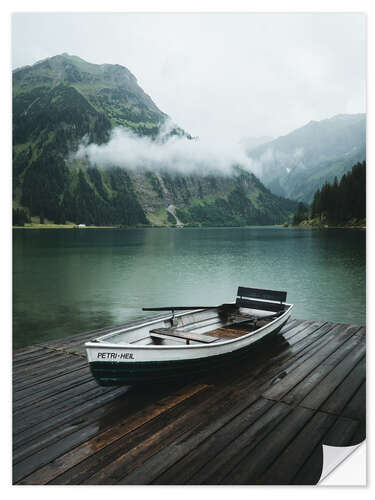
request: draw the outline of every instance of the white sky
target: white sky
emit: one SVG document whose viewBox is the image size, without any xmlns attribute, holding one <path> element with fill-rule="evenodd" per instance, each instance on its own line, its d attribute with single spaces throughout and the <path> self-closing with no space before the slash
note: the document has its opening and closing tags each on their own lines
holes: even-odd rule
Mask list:
<svg viewBox="0 0 375 500">
<path fill-rule="evenodd" d="M 12 40 L 13 68 L 32 63 L 44 58 L 65 52 L 77 55 L 90 62 L 120 64 L 126 66 L 137 78 L 140 85 L 152 98 L 158 107 L 189 132 L 202 138 L 235 141 L 247 136 L 280 136 L 313 120 L 320 120 L 341 113 L 365 112 L 366 64 L 366 17 L 362 14 L 334 13 L 292 14 L 253 14 L 249 13 L 217 14 L 115 14 L 91 13 L 85 14 L 27 13 L 12 15 Z"/>
</svg>

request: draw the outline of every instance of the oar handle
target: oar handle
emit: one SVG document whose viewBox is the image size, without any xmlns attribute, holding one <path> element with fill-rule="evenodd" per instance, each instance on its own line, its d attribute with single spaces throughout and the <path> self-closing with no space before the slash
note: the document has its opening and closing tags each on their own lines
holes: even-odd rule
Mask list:
<svg viewBox="0 0 375 500">
<path fill-rule="evenodd" d="M 179 310 L 187 310 L 202 309 L 206 309 L 215 308 L 219 306 L 176 306 L 172 306 L 170 307 L 158 307 L 148 308 L 143 307 L 142 310 L 145 311 L 160 311 Z"/>
<path fill-rule="evenodd" d="M 181 306 L 159 307 L 155 307 L 151 308 L 145 307 L 142 308 L 143 311 L 171 311 L 169 310 L 175 311 L 188 310 L 203 309 L 224 308 L 235 308 L 237 304 L 233 303 L 229 303 L 231 304 L 224 304 L 213 306 Z"/>
</svg>

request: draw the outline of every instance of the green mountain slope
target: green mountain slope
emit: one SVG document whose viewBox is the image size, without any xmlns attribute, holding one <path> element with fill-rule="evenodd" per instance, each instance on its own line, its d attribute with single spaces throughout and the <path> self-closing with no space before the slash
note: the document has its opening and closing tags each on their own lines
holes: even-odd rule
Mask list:
<svg viewBox="0 0 375 500">
<path fill-rule="evenodd" d="M 290 216 L 296 207 L 295 203 L 273 195 L 255 176 L 236 167 L 231 175 L 185 175 L 163 171 L 124 169 L 115 164 L 105 168 L 90 164 L 87 159 L 77 159 L 72 155 L 82 142 L 102 144 L 107 142 L 114 127 L 124 127 L 138 135 L 156 138 L 168 118 L 139 86 L 134 76 L 123 66 L 91 64 L 77 57 L 64 54 L 13 71 L 13 167 L 14 171 L 13 196 L 15 207 L 23 207 L 31 217 L 39 217 L 58 223 L 70 222 L 103 225 L 133 225 L 142 224 L 169 225 L 177 222 L 167 209 L 172 205 L 178 218 L 185 224 L 232 225 L 281 223 Z M 192 138 L 176 126 L 166 135 L 179 135 L 183 141 Z"/>
<path fill-rule="evenodd" d="M 366 114 L 346 115 L 342 114 L 320 122 L 313 121 L 289 134 L 262 145 L 252 150 L 247 154 L 256 161 L 258 167 L 257 171 L 261 181 L 274 192 L 282 196 L 286 196 L 293 199 L 311 202 L 314 193 L 326 180 L 331 181 L 336 176 L 341 177 L 345 172 L 349 171 L 354 163 L 365 160 L 366 154 Z"/>
<path fill-rule="evenodd" d="M 20 94 L 29 94 L 31 90 L 43 88 L 51 90 L 62 83 L 77 91 L 86 98 L 87 102 L 98 112 L 104 114 L 113 126 L 118 125 L 129 127 L 143 134 L 156 134 L 159 129 L 159 125 L 168 117 L 159 110 L 152 100 L 139 86 L 136 79 L 129 70 L 119 65 L 111 65 L 107 64 L 99 65 L 89 63 L 78 57 L 62 54 L 45 60 L 28 67 L 15 70 L 13 74 L 13 90 L 16 101 Z M 39 95 L 35 95 L 36 100 Z"/>
</svg>

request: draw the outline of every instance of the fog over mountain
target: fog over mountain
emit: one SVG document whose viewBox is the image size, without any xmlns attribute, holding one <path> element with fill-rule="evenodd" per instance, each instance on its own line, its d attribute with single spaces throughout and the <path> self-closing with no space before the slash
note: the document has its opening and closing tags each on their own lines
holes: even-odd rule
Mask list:
<svg viewBox="0 0 375 500">
<path fill-rule="evenodd" d="M 130 169 L 148 168 L 154 170 L 161 170 L 185 174 L 206 175 L 210 173 L 214 175 L 232 175 L 235 165 L 255 174 L 274 194 L 311 203 L 315 191 L 327 181 L 332 181 L 336 175 L 339 179 L 356 163 L 366 160 L 366 114 L 356 114 L 354 115 L 339 115 L 318 122 L 312 121 L 287 135 L 274 139 L 266 137 L 254 138 L 245 138 L 236 143 L 210 141 L 198 138 L 193 139 L 178 135 L 168 135 L 175 125 L 169 120 L 165 121 L 157 137 L 139 136 L 124 128 L 113 128 L 109 142 L 100 145 L 93 143 L 87 144 L 83 140 L 74 156 L 79 159 L 86 158 L 93 164 L 104 165 L 117 165 Z"/>
<path fill-rule="evenodd" d="M 94 143 L 88 144 L 83 140 L 73 158 L 81 159 L 85 158 L 93 164 L 104 166 L 116 165 L 133 170 L 146 168 L 154 170 L 161 170 L 186 174 L 205 175 L 209 174 L 216 175 L 233 175 L 233 166 L 238 166 L 252 172 L 256 163 L 246 154 L 247 149 L 240 143 L 220 142 L 197 138 L 190 138 L 174 134 L 169 136 L 169 131 L 176 127 L 172 122 L 165 122 L 157 137 L 139 136 L 125 128 L 119 127 L 112 130 L 110 140 L 104 144 L 99 145 Z"/>
</svg>

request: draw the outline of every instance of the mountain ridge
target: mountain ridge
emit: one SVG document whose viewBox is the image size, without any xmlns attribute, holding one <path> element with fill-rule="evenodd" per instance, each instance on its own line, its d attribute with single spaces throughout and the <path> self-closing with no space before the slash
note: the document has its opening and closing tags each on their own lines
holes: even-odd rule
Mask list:
<svg viewBox="0 0 375 500">
<path fill-rule="evenodd" d="M 157 176 L 152 170 L 142 169 L 135 170 L 122 168 L 115 164 L 108 168 L 99 168 L 86 160 L 71 157 L 85 137 L 88 143 L 102 144 L 107 142 L 114 127 L 123 127 L 137 135 L 155 139 L 169 118 L 138 85 L 135 76 L 125 67 L 118 65 L 95 65 L 75 56 L 64 54 L 42 60 L 34 65 L 16 69 L 13 73 L 13 161 L 14 177 L 13 188 L 14 206 L 25 208 L 30 216 L 62 223 L 69 221 L 100 225 L 116 224 L 123 225 L 171 225 L 175 223 L 166 209 L 172 203 L 176 208 L 176 215 L 184 224 L 201 225 L 233 225 L 281 223 L 292 215 L 296 203 L 273 195 L 251 172 L 247 172 L 237 166 L 230 175 L 186 174 L 161 170 L 162 183 L 169 193 L 167 197 Z M 192 137 L 177 126 L 173 126 L 165 139 L 173 135 L 188 141 Z"/>
<path fill-rule="evenodd" d="M 285 135 L 251 150 L 248 154 L 255 162 L 258 169 L 257 172 L 261 181 L 276 194 L 294 199 L 308 202 L 312 201 L 313 194 L 324 182 L 333 180 L 335 176 L 341 177 L 345 172 L 349 171 L 354 164 L 365 160 L 366 154 L 366 114 L 361 112 L 356 114 L 341 114 L 319 121 L 311 121 L 305 125 Z"/>
</svg>

